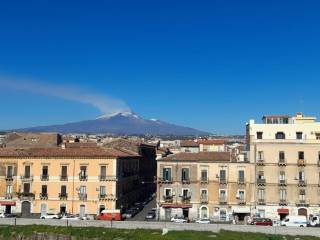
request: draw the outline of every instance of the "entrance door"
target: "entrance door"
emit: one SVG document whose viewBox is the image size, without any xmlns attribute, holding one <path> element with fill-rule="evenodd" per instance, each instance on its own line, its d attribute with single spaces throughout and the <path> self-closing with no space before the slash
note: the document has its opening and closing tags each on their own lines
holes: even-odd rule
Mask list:
<svg viewBox="0 0 320 240">
<path fill-rule="evenodd" d="M 80 215 L 79 213 L 80 217 L 84 217 L 85 215 L 85 205 L 80 205 Z"/>
<path fill-rule="evenodd" d="M 189 209 L 187 208 L 185 209 L 183 209 L 183 217 L 185 218 L 189 218 Z"/>
<path fill-rule="evenodd" d="M 6 205 L 5 208 L 5 213 L 7 214 L 11 214 L 11 205 Z"/>
<path fill-rule="evenodd" d="M 170 221 L 171 219 L 171 209 L 169 208 L 165 208 L 165 219 L 166 221 Z"/>
<path fill-rule="evenodd" d="M 308 216 L 307 211 L 308 210 L 304 208 L 300 208 L 299 210 L 298 208 L 298 215 L 302 216 L 306 216 L 307 217 Z"/>
<path fill-rule="evenodd" d="M 31 214 L 31 203 L 27 201 L 23 201 L 25 202 L 22 202 L 22 212 L 21 210 L 22 217 L 29 217 Z"/>
<path fill-rule="evenodd" d="M 61 215 L 65 215 L 66 213 L 66 206 L 64 205 L 60 205 L 60 213 Z"/>
<path fill-rule="evenodd" d="M 41 211 L 40 209 L 41 213 L 41 217 L 42 216 L 46 215 L 47 211 L 47 205 L 45 204 L 41 204 Z"/>
<path fill-rule="evenodd" d="M 104 205 L 100 205 L 99 209 L 99 213 L 101 213 L 104 209 L 105 211 L 105 206 Z"/>
</svg>

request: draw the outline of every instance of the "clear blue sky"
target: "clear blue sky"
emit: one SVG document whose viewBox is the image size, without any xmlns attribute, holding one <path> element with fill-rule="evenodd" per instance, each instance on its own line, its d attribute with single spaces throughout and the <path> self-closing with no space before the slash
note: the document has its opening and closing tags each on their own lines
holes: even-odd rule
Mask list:
<svg viewBox="0 0 320 240">
<path fill-rule="evenodd" d="M 148 118 L 156 118 L 179 124 L 219 133 L 245 133 L 245 121 L 251 118 L 260 119 L 263 114 L 293 113 L 300 111 L 320 117 L 320 26 L 320 1 L 271 1 L 172 1 L 49 1 L 40 1 L 2 1 L 0 5 L 0 75 L 20 79 L 30 79 L 34 81 L 57 86 L 74 86 L 90 93 L 110 96 L 123 100 L 137 113 Z M 62 123 L 94 118 L 101 114 L 97 109 L 88 104 L 21 90 L 1 87 L 0 129 L 4 129 L 49 124 Z"/>
</svg>

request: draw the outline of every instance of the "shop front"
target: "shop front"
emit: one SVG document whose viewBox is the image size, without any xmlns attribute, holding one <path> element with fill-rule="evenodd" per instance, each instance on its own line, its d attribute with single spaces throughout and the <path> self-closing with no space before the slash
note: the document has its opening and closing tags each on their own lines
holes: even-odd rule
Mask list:
<svg viewBox="0 0 320 240">
<path fill-rule="evenodd" d="M 289 209 L 285 208 L 280 208 L 276 210 L 278 211 L 277 212 L 279 216 L 280 220 L 282 220 L 287 216 L 289 215 Z"/>
<path fill-rule="evenodd" d="M 12 201 L 0 201 L 0 204 L 4 213 L 9 214 L 13 213 L 12 212 L 12 208 L 16 206 L 16 202 Z"/>
</svg>

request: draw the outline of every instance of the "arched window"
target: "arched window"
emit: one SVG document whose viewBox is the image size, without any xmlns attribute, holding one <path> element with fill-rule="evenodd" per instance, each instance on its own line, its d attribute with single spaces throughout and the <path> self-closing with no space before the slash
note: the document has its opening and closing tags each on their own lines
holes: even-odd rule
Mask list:
<svg viewBox="0 0 320 240">
<path fill-rule="evenodd" d="M 200 218 L 203 218 L 201 219 L 205 218 L 209 218 L 208 213 L 208 208 L 206 206 L 202 206 L 200 209 Z"/>
<path fill-rule="evenodd" d="M 276 139 L 285 139 L 285 135 L 284 132 L 277 132 L 275 136 Z"/>
</svg>

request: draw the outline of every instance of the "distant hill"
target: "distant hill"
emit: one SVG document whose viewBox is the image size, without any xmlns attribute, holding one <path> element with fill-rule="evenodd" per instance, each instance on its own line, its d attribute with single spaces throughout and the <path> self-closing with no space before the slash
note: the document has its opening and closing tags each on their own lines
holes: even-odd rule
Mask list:
<svg viewBox="0 0 320 240">
<path fill-rule="evenodd" d="M 123 112 L 108 116 L 102 116 L 94 120 L 89 120 L 59 125 L 43 126 L 34 127 L 21 129 L 17 129 L 14 131 L 35 132 L 47 132 L 70 133 L 80 133 L 103 134 L 130 135 L 175 135 L 179 136 L 184 135 L 199 135 L 201 136 L 210 134 L 210 133 L 187 127 L 171 124 L 160 120 L 154 119 L 145 119 L 132 112 Z"/>
</svg>

